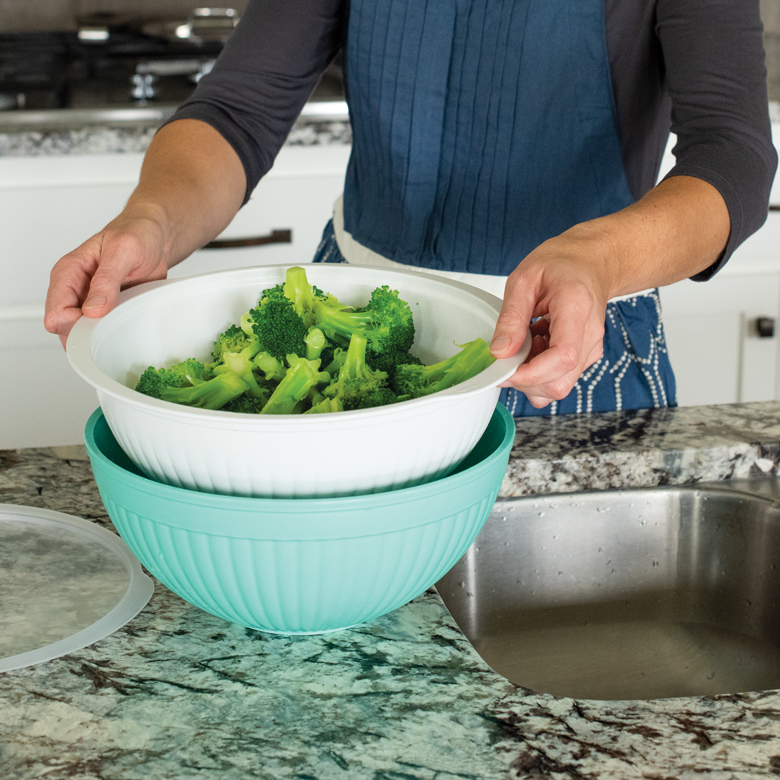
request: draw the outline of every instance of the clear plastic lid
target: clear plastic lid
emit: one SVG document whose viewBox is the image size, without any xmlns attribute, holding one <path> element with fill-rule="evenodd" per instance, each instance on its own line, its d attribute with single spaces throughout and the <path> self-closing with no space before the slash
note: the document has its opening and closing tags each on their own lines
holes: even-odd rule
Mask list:
<svg viewBox="0 0 780 780">
<path fill-rule="evenodd" d="M 150 599 L 154 588 L 152 581 L 142 570 L 138 561 L 119 536 L 96 524 L 77 517 L 45 509 L 5 504 L 0 504 L 0 672 L 9 671 L 56 658 L 94 643 L 119 629 L 140 612 Z"/>
</svg>

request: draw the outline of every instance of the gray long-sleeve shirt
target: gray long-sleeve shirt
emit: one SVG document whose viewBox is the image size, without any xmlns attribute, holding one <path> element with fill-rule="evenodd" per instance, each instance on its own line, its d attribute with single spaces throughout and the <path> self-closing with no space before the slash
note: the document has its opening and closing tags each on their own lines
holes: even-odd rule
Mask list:
<svg viewBox="0 0 780 780">
<path fill-rule="evenodd" d="M 637 200 L 654 186 L 670 129 L 677 137 L 675 166 L 669 175 L 691 175 L 714 185 L 726 201 L 731 220 L 731 236 L 720 261 L 693 279 L 706 280 L 724 265 L 736 247 L 765 222 L 771 185 L 777 165 L 767 108 L 766 73 L 758 0 L 605 0 L 607 45 L 624 167 L 632 194 Z M 194 118 L 212 125 L 235 149 L 247 175 L 247 198 L 271 165 L 318 79 L 344 43 L 349 0 L 250 0 L 242 20 L 210 73 L 171 119 Z"/>
</svg>

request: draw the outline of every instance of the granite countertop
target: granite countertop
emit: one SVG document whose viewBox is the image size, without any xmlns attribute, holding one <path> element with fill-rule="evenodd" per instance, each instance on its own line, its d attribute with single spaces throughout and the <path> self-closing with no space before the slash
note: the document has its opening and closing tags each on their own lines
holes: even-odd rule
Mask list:
<svg viewBox="0 0 780 780">
<path fill-rule="evenodd" d="M 111 111 L 60 110 L 45 112 L 12 112 L 0 117 L 0 157 L 56 156 L 74 154 L 144 153 L 158 126 L 172 114 L 175 107 L 163 107 L 158 109 L 127 109 Z M 346 103 L 339 101 L 320 103 L 312 101 L 307 106 L 286 140 L 287 146 L 309 146 L 350 144 L 352 139 Z M 780 103 L 770 102 L 769 113 L 773 123 L 780 124 Z M 31 118 L 25 121 L 25 113 Z"/>
<path fill-rule="evenodd" d="M 489 669 L 461 633 L 433 589 L 384 617 L 343 632 L 296 638 L 264 634 L 223 621 L 192 607 L 158 583 L 149 605 L 123 629 L 90 647 L 54 661 L 0 675 L 0 763 L 4 780 L 39 778 L 93 780 L 216 778 L 223 780 L 290 778 L 398 780 L 439 780 L 543 777 L 556 778 L 751 778 L 780 775 L 780 697 L 776 691 L 647 701 L 606 702 L 552 697 L 517 687 Z M 776 474 L 780 457 L 780 403 L 763 403 L 517 421 L 518 435 L 501 493 L 504 499 L 536 493 L 693 482 Z M 110 528 L 83 447 L 0 451 L 0 502 L 36 506 L 76 515 Z"/>
<path fill-rule="evenodd" d="M 173 109 L 143 111 L 131 109 L 99 112 L 61 110 L 45 112 L 26 112 L 30 118 L 26 119 L 25 112 L 15 112 L 15 116 L 0 116 L 0 157 L 54 156 L 84 154 L 140 154 L 145 152 L 159 125 L 173 113 Z M 350 144 L 352 135 L 345 102 L 310 104 L 293 127 L 285 142 L 286 146 L 313 146 Z"/>
</svg>

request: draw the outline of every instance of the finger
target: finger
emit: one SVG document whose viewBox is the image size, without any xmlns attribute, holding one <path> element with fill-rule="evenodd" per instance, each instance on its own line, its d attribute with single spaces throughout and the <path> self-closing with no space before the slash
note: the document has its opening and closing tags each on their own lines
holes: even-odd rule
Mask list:
<svg viewBox="0 0 780 780">
<path fill-rule="evenodd" d="M 535 396 L 526 394 L 526 398 L 533 407 L 541 409 L 549 405 L 554 399 L 547 398 L 542 396 Z"/>
<path fill-rule="evenodd" d="M 603 342 L 598 342 L 591 351 L 585 365 L 554 379 L 532 385 L 524 384 L 525 378 L 521 370 L 524 366 L 519 367 L 513 376 L 501 386 L 514 387 L 530 397 L 536 399 L 533 405 L 542 406 L 552 401 L 559 401 L 569 395 L 584 371 L 598 361 L 603 356 Z"/>
<path fill-rule="evenodd" d="M 538 318 L 529 325 L 530 329 L 533 336 L 539 335 L 546 336 L 549 334 L 549 330 L 550 322 L 548 316 Z"/>
<path fill-rule="evenodd" d="M 548 348 L 547 340 L 545 336 L 541 335 L 537 335 L 532 338 L 531 347 L 529 354 L 526 359 L 526 362 L 533 360 L 538 355 Z M 515 387 L 514 377 L 515 375 L 513 376 L 498 385 L 501 387 Z"/>
<path fill-rule="evenodd" d="M 52 269 L 45 304 L 44 326 L 49 332 L 63 336 L 67 335 L 74 322 L 81 316 L 81 304 L 86 295 L 92 273 L 97 264 L 94 247 L 88 242 L 59 260 Z"/>
<path fill-rule="evenodd" d="M 80 309 L 69 309 L 63 313 L 59 321 L 56 333 L 59 337 L 62 345 L 65 350 L 67 347 L 67 339 L 71 330 L 75 324 L 82 316 Z"/>
<path fill-rule="evenodd" d="M 579 363 L 579 356 L 574 353 L 563 355 L 560 347 L 556 349 L 550 343 L 546 349 L 542 350 L 532 359 L 518 367 L 512 378 L 515 386 L 528 390 L 554 384 L 577 370 Z"/>
<path fill-rule="evenodd" d="M 549 331 L 545 336 L 548 340 L 548 348 L 532 360 L 519 367 L 512 379 L 525 393 L 543 395 L 559 401 L 573 387 L 576 379 L 603 347 L 603 317 L 594 318 L 590 303 L 579 296 L 566 295 L 551 301 Z"/>
<path fill-rule="evenodd" d="M 58 336 L 64 349 L 65 348 L 68 335 L 75 324 L 82 316 L 81 308 L 77 306 L 69 306 L 62 308 L 54 309 L 45 313 L 43 323 L 45 328 L 48 332 Z"/>
<path fill-rule="evenodd" d="M 603 357 L 603 336 L 593 347 L 583 368 L 583 371 L 591 366 Z"/>
<path fill-rule="evenodd" d="M 89 239 L 77 249 L 61 258 L 52 269 L 45 307 L 44 326 L 50 332 L 58 335 L 64 347 L 68 335 L 74 324 L 82 315 L 100 317 L 107 313 L 114 304 L 123 280 L 129 273 L 128 268 L 139 268 L 136 259 L 140 254 L 136 248 L 139 242 L 123 240 L 106 240 L 104 232 Z"/>
<path fill-rule="evenodd" d="M 530 320 L 532 316 L 535 303 L 530 291 L 530 287 L 524 288 L 521 293 L 516 292 L 517 287 L 508 283 L 506 292 L 490 346 L 491 353 L 497 358 L 505 358 L 517 353 L 525 341 Z"/>
<path fill-rule="evenodd" d="M 578 364 L 574 369 L 567 371 L 561 371 L 561 365 L 558 359 L 553 356 L 552 363 L 548 363 L 550 348 L 541 351 L 532 359 L 519 367 L 503 386 L 513 387 L 530 397 L 536 397 L 541 404 L 541 399 L 545 399 L 543 405 L 555 400 L 561 400 L 569 394 L 576 383 L 584 368 Z M 536 337 L 535 342 L 538 338 L 546 342 L 546 337 Z"/>
</svg>

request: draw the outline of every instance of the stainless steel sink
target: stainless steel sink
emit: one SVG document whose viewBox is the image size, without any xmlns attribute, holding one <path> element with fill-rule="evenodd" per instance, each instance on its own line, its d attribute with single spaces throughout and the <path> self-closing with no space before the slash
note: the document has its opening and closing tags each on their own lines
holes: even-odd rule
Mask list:
<svg viewBox="0 0 780 780">
<path fill-rule="evenodd" d="M 780 507 L 778 482 L 772 479 L 753 482 L 511 499 L 498 501 L 485 527 L 464 557 L 436 586 L 448 609 L 477 651 L 494 670 L 519 686 L 560 696 L 597 699 L 646 699 L 780 689 Z"/>
</svg>

